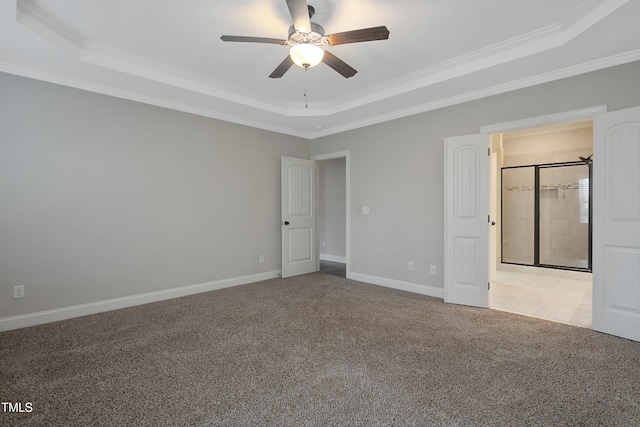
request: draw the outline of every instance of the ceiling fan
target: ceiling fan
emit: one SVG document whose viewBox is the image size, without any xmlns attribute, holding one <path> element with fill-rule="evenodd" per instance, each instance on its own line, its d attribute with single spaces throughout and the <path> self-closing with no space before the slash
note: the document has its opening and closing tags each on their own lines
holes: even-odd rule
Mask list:
<svg viewBox="0 0 640 427">
<path fill-rule="evenodd" d="M 323 49 L 324 45 L 333 46 L 344 44 L 389 39 L 389 30 L 384 26 L 374 27 L 326 35 L 323 27 L 310 21 L 315 12 L 314 8 L 307 4 L 306 0 L 286 0 L 289 11 L 293 20 L 293 24 L 290 28 L 287 40 L 272 38 L 224 35 L 220 39 L 226 42 L 246 42 L 276 44 L 291 46 L 289 54 L 275 70 L 271 73 L 270 78 L 281 78 L 294 63 L 306 70 L 323 62 L 346 78 L 352 77 L 357 71 L 333 54 Z"/>
</svg>

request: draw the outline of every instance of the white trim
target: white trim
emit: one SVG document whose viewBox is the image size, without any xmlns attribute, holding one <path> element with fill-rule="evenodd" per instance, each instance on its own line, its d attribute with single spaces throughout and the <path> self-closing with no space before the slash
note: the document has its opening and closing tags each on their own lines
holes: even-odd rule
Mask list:
<svg viewBox="0 0 640 427">
<path fill-rule="evenodd" d="M 608 112 L 608 105 L 601 105 L 599 106 L 589 107 L 582 109 L 567 111 L 553 114 L 534 117 L 514 121 L 482 126 L 479 132 L 488 134 L 495 133 L 499 133 L 551 125 L 559 124 L 563 123 L 588 119 L 593 119 L 594 116 Z M 490 306 L 489 308 L 494 308 Z"/>
<path fill-rule="evenodd" d="M 525 57 L 529 57 L 564 45 L 627 3 L 630 0 L 588 0 L 558 22 L 532 31 L 439 63 L 432 66 L 337 100 L 323 115 L 332 115 L 436 84 Z M 301 103 L 300 114 L 306 114 Z"/>
<path fill-rule="evenodd" d="M 320 253 L 320 260 L 334 262 L 346 264 L 347 262 L 345 257 L 333 255 Z"/>
<path fill-rule="evenodd" d="M 256 128 L 311 140 L 368 126 L 443 108 L 557 80 L 640 60 L 640 49 L 605 58 L 502 84 L 437 100 L 405 109 L 370 117 L 317 131 L 308 132 L 288 127 L 274 125 L 268 122 L 252 120 L 235 115 L 231 115 L 209 108 L 203 108 L 145 95 L 100 84 L 89 82 L 0 61 L 0 71 L 24 77 L 143 103 Z M 314 108 L 315 116 L 329 116 Z M 310 110 L 307 114 L 312 115 Z"/>
<path fill-rule="evenodd" d="M 444 299 L 444 289 L 431 286 L 401 281 L 375 276 L 352 272 L 351 275 L 351 279 L 358 281 L 376 285 L 395 289 L 442 299 Z"/>
<path fill-rule="evenodd" d="M 0 318 L 0 331 L 4 331 L 32 326 L 88 315 L 145 304 L 206 292 L 267 280 L 279 277 L 281 272 L 277 270 L 251 275 L 186 286 L 107 300 L 50 310 L 8 317 Z"/>
<path fill-rule="evenodd" d="M 589 119 L 596 115 L 605 113 L 609 110 L 607 105 L 598 106 L 546 115 L 490 125 L 482 126 L 479 133 L 499 133 L 511 131 L 538 127 L 565 123 L 575 121 Z"/>
<path fill-rule="evenodd" d="M 30 0 L 18 0 L 16 7 L 16 21 L 20 24 L 47 40 L 73 54 L 78 55 L 83 45 L 84 41 L 83 37 L 38 7 Z"/>
<path fill-rule="evenodd" d="M 346 226 L 345 228 L 346 234 L 345 239 L 346 251 L 346 255 L 344 263 L 346 264 L 346 278 L 351 280 L 351 200 L 351 180 L 350 151 L 346 150 L 342 151 L 312 156 L 310 160 L 319 161 L 343 158 L 345 159 L 345 169 L 346 167 L 345 176 L 345 206 L 346 204 L 345 215 Z"/>
</svg>

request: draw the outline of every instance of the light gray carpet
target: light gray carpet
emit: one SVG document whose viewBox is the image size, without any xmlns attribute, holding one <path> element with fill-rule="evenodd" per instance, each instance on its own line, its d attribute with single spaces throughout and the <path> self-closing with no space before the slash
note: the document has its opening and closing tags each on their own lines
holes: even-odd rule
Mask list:
<svg viewBox="0 0 640 427">
<path fill-rule="evenodd" d="M 585 329 L 494 311 L 445 304 L 440 300 L 316 273 L 297 278 L 273 280 L 80 318 L 0 334 L 0 396 L 3 401 L 33 402 L 33 412 L 26 414 L 0 413 L 1 426 L 26 425 L 59 426 L 113 425 L 172 426 L 246 425 L 445 426 L 587 425 L 640 426 L 640 344 Z"/>
</svg>

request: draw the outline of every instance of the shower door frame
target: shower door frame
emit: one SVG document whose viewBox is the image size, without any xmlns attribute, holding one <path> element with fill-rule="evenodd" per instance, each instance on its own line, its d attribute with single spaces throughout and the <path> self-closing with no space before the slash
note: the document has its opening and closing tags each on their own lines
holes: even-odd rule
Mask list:
<svg viewBox="0 0 640 427">
<path fill-rule="evenodd" d="M 502 167 L 500 171 L 500 187 L 501 195 L 500 199 L 501 211 L 501 217 L 504 221 L 504 199 L 503 195 L 504 175 L 504 170 L 509 169 L 530 168 L 534 168 L 534 259 L 532 264 L 504 261 L 504 230 L 502 226 L 500 231 L 501 263 L 505 264 L 526 266 L 555 269 L 588 272 L 592 272 L 592 249 L 593 227 L 593 187 L 592 183 L 593 179 L 593 170 L 591 161 L 578 161 L 576 162 L 565 162 L 512 166 Z M 540 169 L 571 166 L 584 166 L 588 166 L 589 183 L 588 228 L 588 251 L 587 268 L 547 264 L 540 263 Z"/>
</svg>

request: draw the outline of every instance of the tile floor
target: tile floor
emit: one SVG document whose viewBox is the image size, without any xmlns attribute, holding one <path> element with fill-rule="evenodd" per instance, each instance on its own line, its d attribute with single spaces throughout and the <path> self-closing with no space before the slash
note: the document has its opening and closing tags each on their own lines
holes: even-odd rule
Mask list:
<svg viewBox="0 0 640 427">
<path fill-rule="evenodd" d="M 591 328 L 592 290 L 591 274 L 578 272 L 503 265 L 496 273 L 496 279 L 492 282 L 490 296 L 490 308 L 569 324 L 577 326 Z"/>
</svg>

